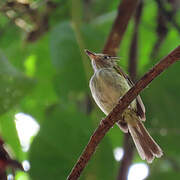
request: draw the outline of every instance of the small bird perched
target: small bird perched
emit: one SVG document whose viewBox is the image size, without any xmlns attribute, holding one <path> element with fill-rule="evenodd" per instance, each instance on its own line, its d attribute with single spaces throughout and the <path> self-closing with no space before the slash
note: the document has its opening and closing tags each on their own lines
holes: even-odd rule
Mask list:
<svg viewBox="0 0 180 180">
<path fill-rule="evenodd" d="M 108 115 L 117 104 L 120 98 L 133 86 L 133 82 L 130 79 L 122 70 L 117 64 L 117 57 L 113 57 L 105 54 L 99 54 L 93 53 L 88 50 L 85 50 L 87 54 L 91 60 L 92 66 L 94 70 L 94 74 L 91 78 L 90 83 L 90 87 L 92 95 L 96 103 L 103 112 Z M 139 154 L 144 161 L 146 159 L 149 164 L 154 160 L 154 157 L 160 158 L 163 154 L 162 150 L 149 134 L 141 121 L 145 121 L 145 108 L 141 99 L 138 95 L 137 98 L 130 104 L 128 108 L 124 110 L 117 124 L 124 133 L 130 133 L 132 137 Z"/>
</svg>

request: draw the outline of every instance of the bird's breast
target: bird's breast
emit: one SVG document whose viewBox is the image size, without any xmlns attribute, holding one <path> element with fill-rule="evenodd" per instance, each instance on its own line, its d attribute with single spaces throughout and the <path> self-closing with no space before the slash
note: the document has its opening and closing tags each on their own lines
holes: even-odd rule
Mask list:
<svg viewBox="0 0 180 180">
<path fill-rule="evenodd" d="M 90 87 L 92 95 L 94 99 L 97 104 L 106 115 L 111 111 L 118 102 L 119 98 L 125 94 L 130 88 L 130 87 L 125 78 L 116 72 L 111 68 L 104 68 L 95 72 L 90 81 Z"/>
</svg>

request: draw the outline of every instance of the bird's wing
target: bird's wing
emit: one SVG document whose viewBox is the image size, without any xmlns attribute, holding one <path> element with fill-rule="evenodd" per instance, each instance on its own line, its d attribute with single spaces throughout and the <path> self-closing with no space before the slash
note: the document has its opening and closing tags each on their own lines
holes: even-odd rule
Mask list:
<svg viewBox="0 0 180 180">
<path fill-rule="evenodd" d="M 137 113 L 141 118 L 142 121 L 145 121 L 146 120 L 145 111 L 145 107 L 139 94 L 136 98 L 137 104 Z M 127 74 L 123 72 L 123 71 L 119 66 L 115 66 L 114 69 L 120 74 L 126 78 L 129 85 L 132 87 L 134 84 L 133 82 Z"/>
</svg>

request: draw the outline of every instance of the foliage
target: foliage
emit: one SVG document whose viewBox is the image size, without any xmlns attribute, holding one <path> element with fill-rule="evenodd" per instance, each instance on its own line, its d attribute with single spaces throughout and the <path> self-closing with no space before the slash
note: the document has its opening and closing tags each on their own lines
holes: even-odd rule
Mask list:
<svg viewBox="0 0 180 180">
<path fill-rule="evenodd" d="M 46 30 L 38 29 L 38 35 L 33 42 L 28 40 L 29 32 L 25 31 L 5 15 L 0 7 L 0 27 L 0 115 L 0 131 L 3 138 L 10 148 L 15 158 L 21 162 L 26 159 L 30 161 L 31 169 L 27 174 L 17 173 L 16 179 L 46 180 L 51 179 L 65 179 L 88 141 L 90 136 L 100 120 L 104 116 L 93 102 L 89 98 L 90 94 L 88 86 L 88 82 L 93 72 L 90 66 L 90 62 L 83 52 L 85 48 L 97 52 L 101 51 L 109 33 L 116 14 L 117 8 L 119 1 L 115 0 L 112 2 L 107 0 L 89 1 L 77 1 L 78 6 L 74 7 L 74 3 L 69 0 L 65 1 L 52 1 L 55 5 L 53 11 L 48 11 L 47 5 L 41 1 L 33 2 L 38 4 L 38 13 L 42 15 L 37 18 L 48 15 L 48 27 Z M 155 161 L 150 167 L 150 175 L 147 179 L 177 179 L 180 166 L 179 150 L 180 146 L 177 141 L 180 137 L 180 113 L 179 109 L 180 105 L 180 88 L 178 75 L 180 66 L 179 61 L 157 79 L 142 93 L 142 97 L 146 106 L 147 114 L 146 126 L 152 135 L 161 146 L 164 151 L 164 157 Z M 167 23 L 168 32 L 156 55 L 152 57 L 151 55 L 154 45 L 158 39 L 157 27 L 158 23 L 157 16 L 159 10 L 155 0 L 144 2 L 144 8 L 139 28 L 138 73 L 139 77 L 157 62 L 161 58 L 166 55 L 180 43 L 180 37 L 178 31 L 171 23 Z M 116 178 L 119 165 L 115 160 L 113 156 L 113 150 L 117 147 L 122 147 L 122 132 L 115 126 L 104 139 L 93 158 L 90 162 L 82 176 L 81 179 L 91 180 L 100 179 L 107 180 Z M 33 138 L 32 143 L 28 152 L 23 152 L 17 133 L 14 120 L 15 113 L 22 112 L 31 115 L 40 125 L 40 130 L 37 136 Z M 133 18 L 130 22 L 118 53 L 121 58 L 120 64 L 126 71 L 128 66 L 129 51 L 134 25 Z M 28 15 L 23 20 L 27 22 L 34 27 L 38 26 L 37 25 Z M 142 162 L 136 153 L 134 160 L 136 162 Z M 175 20 L 179 18 L 180 14 L 177 13 Z M 19 15 L 22 19 L 22 13 L 18 11 Z M 40 24 L 42 28 L 47 26 Z M 41 23 L 37 19 L 37 23 Z"/>
</svg>

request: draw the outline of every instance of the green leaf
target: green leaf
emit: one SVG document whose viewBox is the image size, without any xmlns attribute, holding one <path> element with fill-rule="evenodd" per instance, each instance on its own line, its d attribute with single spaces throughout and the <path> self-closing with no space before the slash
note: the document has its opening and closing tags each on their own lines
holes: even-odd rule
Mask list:
<svg viewBox="0 0 180 180">
<path fill-rule="evenodd" d="M 51 48 L 52 61 L 57 70 L 57 75 L 55 79 L 55 84 L 58 94 L 62 95 L 66 95 L 69 91 L 83 91 L 87 86 L 83 67 L 79 49 L 78 45 L 76 41 L 74 33 L 69 23 L 65 22 L 66 23 L 62 23 L 55 27 L 53 31 L 52 31 L 50 48 Z"/>
<path fill-rule="evenodd" d="M 25 68 L 25 72 L 26 74 L 31 76 L 37 80 L 37 83 L 35 87 L 32 91 L 30 95 L 24 98 L 21 102 L 21 111 L 24 111 L 23 112 L 31 115 L 40 123 L 43 118 L 46 107 L 55 102 L 56 102 L 58 97 L 54 89 L 53 79 L 55 74 L 55 69 L 52 64 L 51 62 L 49 48 L 47 45 L 49 44 L 49 38 L 48 34 L 42 38 L 40 39 L 42 40 L 32 44 L 28 47 L 29 54 L 28 52 L 27 57 L 24 62 Z"/>
<path fill-rule="evenodd" d="M 57 74 L 55 78 L 55 82 L 54 82 L 56 89 L 57 93 L 62 97 L 69 95 L 70 92 L 80 92 L 87 91 L 89 77 L 86 77 L 85 72 L 85 71 L 89 71 L 89 69 L 84 69 L 85 67 L 83 65 L 83 61 L 85 61 L 89 62 L 89 68 L 91 68 L 90 62 L 88 58 L 84 59 L 82 59 L 79 47 L 77 42 L 75 33 L 74 32 L 72 27 L 69 22 L 65 22 L 61 23 L 55 27 L 51 34 L 51 40 L 50 47 L 52 59 L 52 61 L 57 70 Z M 80 34 L 81 34 L 83 42 L 85 47 L 83 48 L 90 48 L 94 51 L 102 46 L 104 38 L 96 29 L 91 26 L 85 25 L 83 26 L 82 26 Z"/>
<path fill-rule="evenodd" d="M 61 105 L 54 105 L 47 111 L 46 118 L 43 122 L 39 133 L 33 142 L 30 152 L 30 160 L 31 166 L 30 175 L 33 180 L 41 180 L 39 179 L 48 180 L 53 177 L 53 179 L 65 179 L 70 172 L 78 157 L 87 143 L 92 132 L 92 127 L 91 122 L 89 117 L 77 111 L 77 109 L 71 103 L 65 104 Z M 114 168 L 114 161 L 112 155 L 112 150 L 107 138 L 105 138 L 95 154 L 94 153 L 94 157 L 88 166 L 83 174 L 82 179 L 86 177 L 95 177 L 95 179 L 111 179 Z"/>
<path fill-rule="evenodd" d="M 17 104 L 22 97 L 26 95 L 33 86 L 34 85 L 34 81 L 31 79 L 27 78 L 24 74 L 20 72 L 11 65 L 1 52 L 0 53 L 0 114 L 2 114 L 9 110 L 13 105 Z"/>
</svg>

